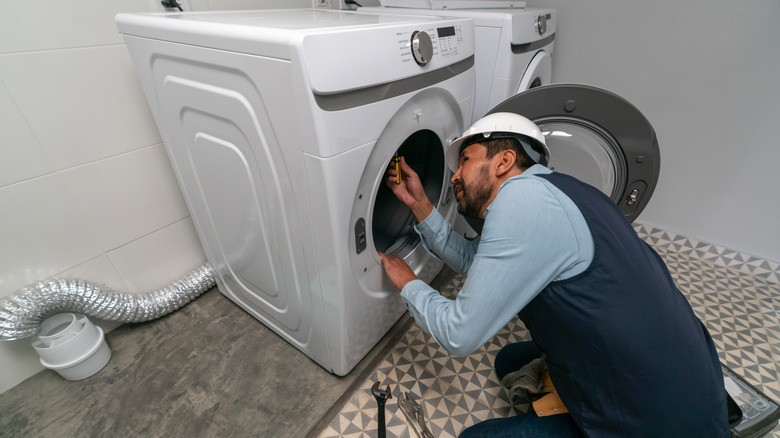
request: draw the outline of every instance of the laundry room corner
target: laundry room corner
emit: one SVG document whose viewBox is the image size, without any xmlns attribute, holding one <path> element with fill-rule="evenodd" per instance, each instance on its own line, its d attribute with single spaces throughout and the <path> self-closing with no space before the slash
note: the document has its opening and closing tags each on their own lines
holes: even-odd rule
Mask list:
<svg viewBox="0 0 780 438">
<path fill-rule="evenodd" d="M 523 324 L 516 318 L 469 357 L 452 356 L 415 322 L 384 270 L 380 252 L 402 258 L 418 277 L 452 300 L 466 281 L 425 249 L 413 218 L 385 182 L 388 165 L 405 158 L 445 221 L 471 240 L 482 223 L 456 214 L 457 201 L 445 155 L 447 146 L 483 115 L 503 111 L 536 116 L 530 108 L 541 100 L 567 113 L 558 119 L 544 113 L 535 121 L 548 138 L 556 170 L 594 168 L 593 184 L 618 204 L 640 238 L 658 252 L 688 303 L 711 333 L 720 362 L 775 401 L 780 400 L 780 205 L 773 191 L 780 183 L 780 56 L 780 2 L 773 0 L 675 2 L 528 0 L 499 11 L 389 9 L 377 0 L 90 0 L 0 1 L 0 376 L 0 436 L 39 437 L 74 436 L 251 436 L 306 437 L 376 436 L 379 406 L 370 389 L 376 381 L 417 398 L 436 438 L 453 438 L 476 422 L 516 413 L 493 369 L 495 354 L 507 343 L 531 339 Z M 98 308 L 107 294 L 124 302 L 132 316 L 103 319 L 89 315 L 112 354 L 106 365 L 87 378 L 70 380 L 35 353 L 42 336 L 23 337 L 42 327 L 41 309 L 67 294 L 70 304 Z M 387 437 L 407 438 L 415 435 L 396 400 L 387 402 Z M 595 147 L 576 145 L 581 156 L 558 153 L 573 142 L 561 126 L 569 123 L 589 135 Z M 610 126 L 576 119 L 595 108 L 624 116 Z M 145 304 L 170 291 L 156 309 Z M 203 274 L 195 286 L 187 282 L 193 271 Z M 780 438 L 780 425 L 773 425 L 769 437 Z"/>
</svg>

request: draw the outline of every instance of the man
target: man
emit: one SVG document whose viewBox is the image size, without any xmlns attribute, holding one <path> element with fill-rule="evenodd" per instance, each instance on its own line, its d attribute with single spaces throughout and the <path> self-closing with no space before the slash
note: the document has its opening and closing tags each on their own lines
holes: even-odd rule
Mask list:
<svg viewBox="0 0 780 438">
<path fill-rule="evenodd" d="M 388 169 L 388 184 L 402 203 L 411 209 L 417 221 L 417 229 L 429 249 L 457 271 L 469 274 L 455 301 L 446 299 L 417 278 L 403 260 L 380 253 L 386 273 L 420 327 L 429 332 L 443 348 L 455 355 L 469 355 L 501 329 L 517 313 L 534 340 L 506 346 L 497 355 L 495 367 L 500 379 L 543 354 L 550 378 L 568 413 L 543 417 L 531 413 L 479 423 L 464 431 L 461 437 L 575 436 L 612 437 L 730 437 L 725 391 L 720 365 L 710 336 L 674 284 L 663 261 L 637 234 L 613 202 L 593 187 L 544 167 L 549 155 L 542 133 L 534 123 L 517 114 L 498 113 L 485 116 L 451 144 L 446 154 L 448 166 L 455 172 L 451 180 L 460 213 L 485 219 L 480 238 L 470 242 L 455 233 L 427 199 L 417 175 L 402 161 L 402 183 L 395 184 L 396 171 Z"/>
</svg>

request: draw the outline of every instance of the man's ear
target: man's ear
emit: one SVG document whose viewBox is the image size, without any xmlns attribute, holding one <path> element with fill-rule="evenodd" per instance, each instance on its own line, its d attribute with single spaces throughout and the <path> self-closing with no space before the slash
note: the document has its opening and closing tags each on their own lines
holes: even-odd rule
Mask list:
<svg viewBox="0 0 780 438">
<path fill-rule="evenodd" d="M 515 150 L 508 149 L 499 153 L 497 158 L 496 175 L 497 177 L 501 177 L 514 168 L 517 157 Z"/>
</svg>

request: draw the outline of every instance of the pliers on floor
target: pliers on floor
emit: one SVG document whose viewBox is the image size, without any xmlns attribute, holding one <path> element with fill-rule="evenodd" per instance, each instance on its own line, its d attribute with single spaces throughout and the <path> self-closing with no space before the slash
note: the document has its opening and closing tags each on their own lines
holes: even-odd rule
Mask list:
<svg viewBox="0 0 780 438">
<path fill-rule="evenodd" d="M 403 413 L 418 438 L 434 438 L 433 435 L 427 427 L 425 423 L 423 408 L 412 398 L 408 392 L 402 392 L 398 398 L 398 406 Z"/>
</svg>

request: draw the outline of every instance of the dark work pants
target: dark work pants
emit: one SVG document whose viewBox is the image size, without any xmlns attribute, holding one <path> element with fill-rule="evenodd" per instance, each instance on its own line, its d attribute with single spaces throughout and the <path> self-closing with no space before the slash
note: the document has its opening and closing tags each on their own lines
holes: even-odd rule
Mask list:
<svg viewBox="0 0 780 438">
<path fill-rule="evenodd" d="M 513 417 L 492 419 L 476 424 L 460 433 L 459 438 L 521 438 L 525 437 L 568 438 L 578 438 L 583 437 L 569 414 L 562 414 L 545 417 L 539 417 L 532 412 L 525 414 L 521 412 Z M 494 367 L 499 380 L 533 360 L 542 355 L 531 340 L 507 345 L 500 350 L 496 357 Z"/>
</svg>

